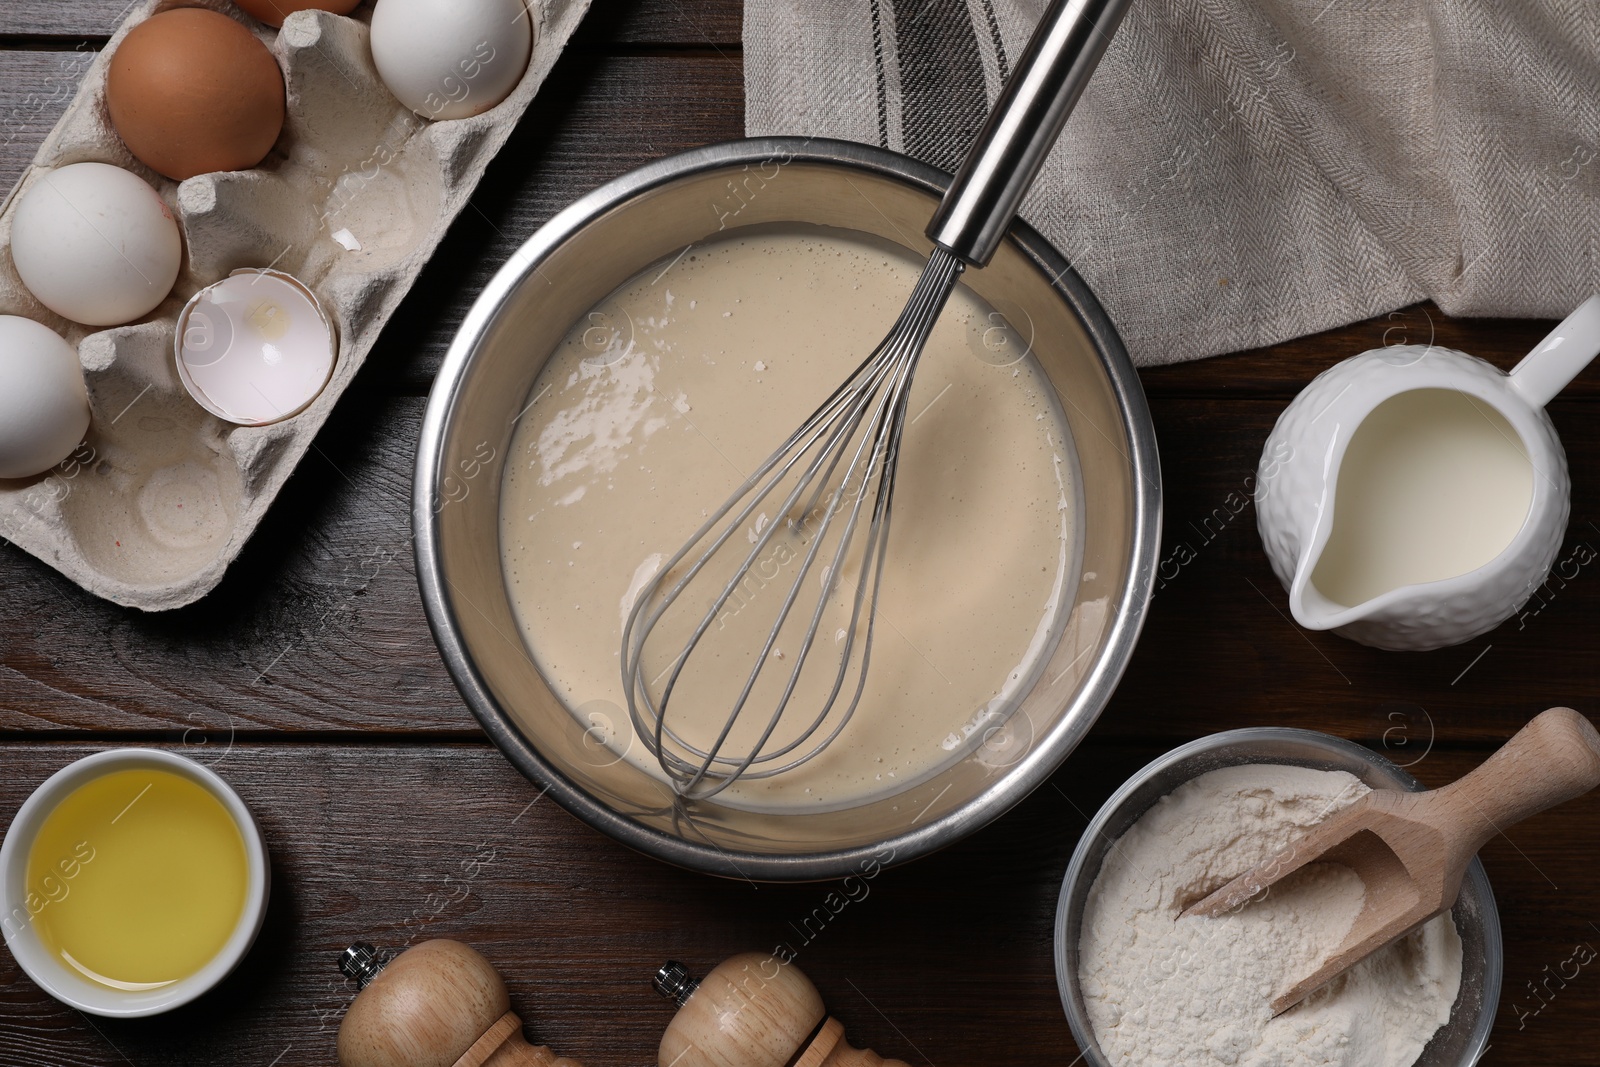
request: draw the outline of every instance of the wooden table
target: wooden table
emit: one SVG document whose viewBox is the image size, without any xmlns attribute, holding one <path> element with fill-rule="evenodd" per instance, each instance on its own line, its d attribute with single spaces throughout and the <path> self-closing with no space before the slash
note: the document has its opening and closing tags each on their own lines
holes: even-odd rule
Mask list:
<svg viewBox="0 0 1600 1067">
<path fill-rule="evenodd" d="M 660 154 L 742 134 L 742 65 L 738 0 L 597 0 L 595 10 L 222 587 L 189 610 L 147 616 L 98 601 L 12 546 L 0 551 L 0 826 L 40 780 L 75 757 L 116 744 L 166 745 L 211 763 L 237 787 L 264 825 L 275 868 L 271 913 L 255 951 L 220 991 L 166 1018 L 125 1023 L 88 1018 L 47 998 L 0 952 L 0 1065 L 330 1065 L 336 1028 L 354 990 L 333 969 L 339 951 L 357 937 L 392 945 L 443 935 L 476 944 L 502 968 L 533 1037 L 594 1066 L 650 1064 L 671 1009 L 648 991 L 649 974 L 667 956 L 707 967 L 732 952 L 788 942 L 856 1038 L 913 1064 L 1069 1064 L 1075 1054 L 1052 974 L 1052 920 L 1061 877 L 1085 821 L 1128 773 L 1176 744 L 1215 730 L 1266 724 L 1324 729 L 1383 750 L 1432 785 L 1460 776 L 1540 708 L 1562 702 L 1596 714 L 1600 526 L 1600 374 L 1588 373 L 1550 409 L 1573 462 L 1573 511 L 1561 569 L 1517 619 L 1466 646 L 1425 654 L 1388 654 L 1296 628 L 1260 548 L 1246 486 L 1264 437 L 1286 401 L 1317 372 L 1357 350 L 1406 339 L 1462 347 L 1507 367 L 1549 328 L 1545 322 L 1448 321 L 1429 306 L 1269 349 L 1146 373 L 1168 491 L 1161 585 L 1128 677 L 1082 748 L 1020 808 L 962 844 L 873 880 L 868 896 L 830 913 L 826 886 L 756 886 L 687 874 L 633 854 L 573 819 L 512 769 L 482 736 L 444 673 L 422 617 L 408 539 L 409 476 L 425 395 L 448 339 L 488 275 L 549 215 L 595 185 Z M 1488 1064 L 1600 1063 L 1600 972 L 1573 966 L 1574 947 L 1600 943 L 1600 797 L 1591 796 L 1496 840 L 1483 853 L 1505 922 L 1505 991 Z M 0 7 L 0 185 L 15 181 L 127 0 L 6 0 Z"/>
</svg>

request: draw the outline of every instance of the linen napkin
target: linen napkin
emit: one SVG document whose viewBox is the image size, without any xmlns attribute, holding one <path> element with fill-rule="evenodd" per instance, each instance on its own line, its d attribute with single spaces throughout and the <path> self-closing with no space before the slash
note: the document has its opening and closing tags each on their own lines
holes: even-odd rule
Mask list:
<svg viewBox="0 0 1600 1067">
<path fill-rule="evenodd" d="M 1581 0 L 1135 0 L 1021 213 L 1066 255 L 1105 305 L 1138 364 L 1161 364 L 1259 346 L 1370 317 L 1430 297 L 1449 315 L 1562 317 L 1600 286 L 1600 2 Z M 748 134 L 828 135 L 877 144 L 954 171 L 1044 9 L 1043 0 L 746 0 L 744 31 Z"/>
</svg>

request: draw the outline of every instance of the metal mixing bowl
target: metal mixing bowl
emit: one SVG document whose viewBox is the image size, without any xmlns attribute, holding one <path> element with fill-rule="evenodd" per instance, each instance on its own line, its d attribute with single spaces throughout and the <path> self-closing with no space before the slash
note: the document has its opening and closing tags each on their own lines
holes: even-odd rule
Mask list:
<svg viewBox="0 0 1600 1067">
<path fill-rule="evenodd" d="M 1055 933 L 1056 972 L 1061 997 L 1073 1033 L 1088 1067 L 1111 1067 L 1095 1038 L 1078 981 L 1081 922 L 1087 898 L 1105 857 L 1118 839 L 1161 798 L 1191 779 L 1218 768 L 1249 763 L 1283 764 L 1349 772 L 1371 787 L 1422 791 L 1421 783 L 1386 758 L 1348 740 L 1313 731 L 1283 728 L 1251 728 L 1213 734 L 1175 749 L 1138 771 L 1106 801 L 1081 837 L 1068 868 L 1059 899 Z M 1472 860 L 1452 915 L 1463 944 L 1462 983 L 1449 1020 L 1432 1038 L 1413 1067 L 1471 1067 L 1486 1048 L 1499 1001 L 1503 964 L 1500 924 L 1493 894 L 1481 862 Z"/>
<path fill-rule="evenodd" d="M 571 327 L 617 287 L 654 262 L 668 261 L 691 245 L 743 227 L 803 223 L 863 232 L 927 255 L 922 233 L 948 177 L 896 154 L 845 142 L 780 138 L 736 142 L 695 150 L 649 164 L 594 191 L 551 220 L 512 257 L 473 306 L 450 348 L 429 402 L 418 453 L 413 511 L 418 572 L 425 608 L 446 664 L 475 716 L 512 762 L 578 817 L 630 846 L 675 864 L 723 876 L 776 880 L 828 879 L 921 855 L 970 834 L 1017 803 L 1059 766 L 1096 720 L 1130 658 L 1150 597 L 1159 541 L 1160 487 L 1154 436 L 1139 381 L 1108 318 L 1070 266 L 1033 229 L 1017 224 L 989 267 L 968 273 L 964 282 L 993 305 L 1032 322 L 1032 354 L 1058 391 L 1077 454 L 1083 573 L 1071 614 L 1042 671 L 1004 726 L 974 738 L 952 763 L 901 793 L 840 811 L 760 814 L 712 802 L 682 803 L 659 781 L 596 742 L 596 731 L 563 706 L 528 655 L 506 591 L 499 542 L 499 489 L 512 426 L 546 360 Z M 836 384 L 818 382 L 818 400 Z"/>
</svg>

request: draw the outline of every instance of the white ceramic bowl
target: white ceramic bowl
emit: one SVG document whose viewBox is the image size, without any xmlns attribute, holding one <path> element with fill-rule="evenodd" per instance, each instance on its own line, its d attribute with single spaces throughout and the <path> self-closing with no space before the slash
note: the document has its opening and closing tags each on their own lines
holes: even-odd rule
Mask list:
<svg viewBox="0 0 1600 1067">
<path fill-rule="evenodd" d="M 269 859 L 262 833 L 239 795 L 215 772 L 187 758 L 159 749 L 123 748 L 98 753 L 79 760 L 58 771 L 37 788 L 16 813 L 0 849 L 0 912 L 6 943 L 24 972 L 42 989 L 61 1002 L 90 1014 L 109 1017 L 141 1017 L 165 1012 L 192 1001 L 216 986 L 235 968 L 253 944 L 266 914 L 270 884 Z M 202 786 L 220 801 L 239 827 L 245 846 L 248 869 L 247 899 L 234 931 L 218 955 L 195 974 L 157 990 L 130 992 L 107 988 L 72 971 L 43 946 L 32 923 L 27 903 L 26 870 L 30 848 L 45 819 L 67 795 L 88 781 L 113 771 L 151 767 L 180 775 Z"/>
</svg>

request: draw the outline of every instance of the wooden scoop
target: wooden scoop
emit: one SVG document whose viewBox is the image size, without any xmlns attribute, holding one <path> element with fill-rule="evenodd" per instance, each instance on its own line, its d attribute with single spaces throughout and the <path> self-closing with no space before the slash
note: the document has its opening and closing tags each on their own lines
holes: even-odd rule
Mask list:
<svg viewBox="0 0 1600 1067">
<path fill-rule="evenodd" d="M 1285 1011 L 1368 956 L 1400 938 L 1454 905 L 1468 864 L 1482 845 L 1506 828 L 1544 810 L 1589 792 L 1600 784 L 1600 735 L 1590 721 L 1567 707 L 1544 710 L 1477 769 L 1451 785 L 1423 793 L 1378 789 L 1310 830 L 1275 857 L 1237 877 L 1179 915 L 1213 917 L 1242 906 L 1291 873 L 1313 862 L 1335 862 L 1355 870 L 1365 885 L 1364 904 L 1343 944 L 1315 971 L 1272 1000 L 1274 1014 Z"/>
</svg>

